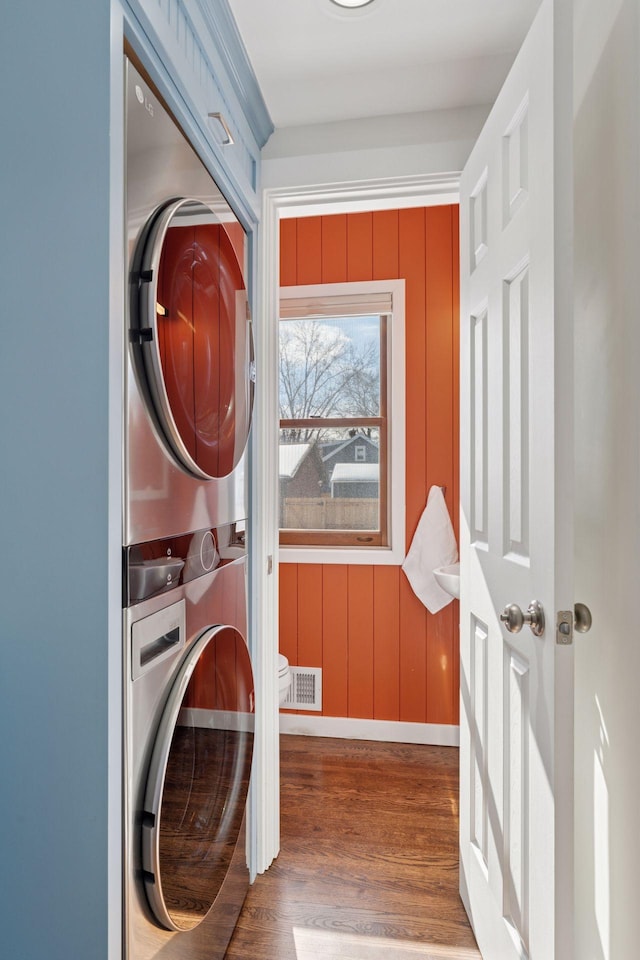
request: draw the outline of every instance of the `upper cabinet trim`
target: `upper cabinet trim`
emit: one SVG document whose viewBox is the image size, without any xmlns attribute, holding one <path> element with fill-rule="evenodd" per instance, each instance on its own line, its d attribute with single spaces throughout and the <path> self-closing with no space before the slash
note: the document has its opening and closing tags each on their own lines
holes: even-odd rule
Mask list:
<svg viewBox="0 0 640 960">
<path fill-rule="evenodd" d="M 125 39 L 176 117 L 189 139 L 246 228 L 259 221 L 260 149 L 259 139 L 265 131 L 255 133 L 247 108 L 246 77 L 252 70 L 243 51 L 230 73 L 227 55 L 221 54 L 221 43 L 227 52 L 233 50 L 225 32 L 224 20 L 219 21 L 219 11 L 227 0 L 123 0 Z M 221 140 L 218 129 L 212 125 L 210 114 L 220 112 L 231 130 L 234 144 L 227 147 Z M 241 75 L 246 86 L 239 90 L 238 79 Z M 233 20 L 228 12 L 228 23 Z"/>
<path fill-rule="evenodd" d="M 214 44 L 238 99 L 250 125 L 258 146 L 261 150 L 273 132 L 274 127 L 236 23 L 226 0 L 194 0 L 207 25 L 210 37 Z"/>
</svg>

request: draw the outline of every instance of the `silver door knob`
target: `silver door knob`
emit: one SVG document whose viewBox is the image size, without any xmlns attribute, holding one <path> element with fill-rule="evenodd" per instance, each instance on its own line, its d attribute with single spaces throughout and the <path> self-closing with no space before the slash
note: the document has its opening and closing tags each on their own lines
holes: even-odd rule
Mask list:
<svg viewBox="0 0 640 960">
<path fill-rule="evenodd" d="M 500 620 L 504 623 L 507 630 L 511 633 L 519 633 L 525 624 L 530 626 L 532 633 L 536 636 L 540 636 L 544 633 L 545 623 L 544 614 L 542 606 L 538 601 L 532 601 L 529 605 L 527 613 L 523 613 L 520 607 L 516 604 L 508 604 L 500 615 Z"/>
</svg>

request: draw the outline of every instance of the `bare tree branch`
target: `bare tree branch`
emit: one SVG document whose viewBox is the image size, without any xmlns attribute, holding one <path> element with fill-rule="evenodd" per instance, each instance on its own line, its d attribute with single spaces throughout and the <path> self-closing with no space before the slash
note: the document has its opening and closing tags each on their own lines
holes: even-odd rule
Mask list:
<svg viewBox="0 0 640 960">
<path fill-rule="evenodd" d="M 380 388 L 379 353 L 377 343 L 370 340 L 355 341 L 336 325 L 314 319 L 282 321 L 280 325 L 280 415 L 282 419 L 303 419 L 354 416 L 375 416 L 379 413 Z M 287 431 L 287 439 L 291 442 L 308 442 L 315 431 L 296 429 Z"/>
</svg>

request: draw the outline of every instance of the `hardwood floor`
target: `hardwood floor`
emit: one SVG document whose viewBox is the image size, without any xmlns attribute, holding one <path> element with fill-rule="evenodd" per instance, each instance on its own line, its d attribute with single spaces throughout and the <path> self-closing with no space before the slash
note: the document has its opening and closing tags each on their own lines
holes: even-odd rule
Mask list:
<svg viewBox="0 0 640 960">
<path fill-rule="evenodd" d="M 259 876 L 249 892 L 225 960 L 479 960 L 480 955 L 458 894 L 458 753 L 457 749 L 364 741 L 281 736 L 281 854 L 266 873 Z"/>
</svg>

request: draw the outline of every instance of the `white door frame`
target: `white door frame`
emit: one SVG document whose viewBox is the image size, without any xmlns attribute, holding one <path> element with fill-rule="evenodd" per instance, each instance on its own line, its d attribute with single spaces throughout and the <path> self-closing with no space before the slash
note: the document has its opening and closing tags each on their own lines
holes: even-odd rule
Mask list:
<svg viewBox="0 0 640 960">
<path fill-rule="evenodd" d="M 279 240 L 280 219 L 295 217 L 431 206 L 459 203 L 459 172 L 437 175 L 417 176 L 267 189 L 263 191 L 263 197 L 254 330 L 257 365 L 256 390 L 251 450 L 252 454 L 251 483 L 252 545 L 250 564 L 250 617 L 256 696 L 256 730 L 252 784 L 250 869 L 253 876 L 266 870 L 279 852 L 279 714 L 277 669 L 278 633 L 278 380 Z"/>
</svg>

